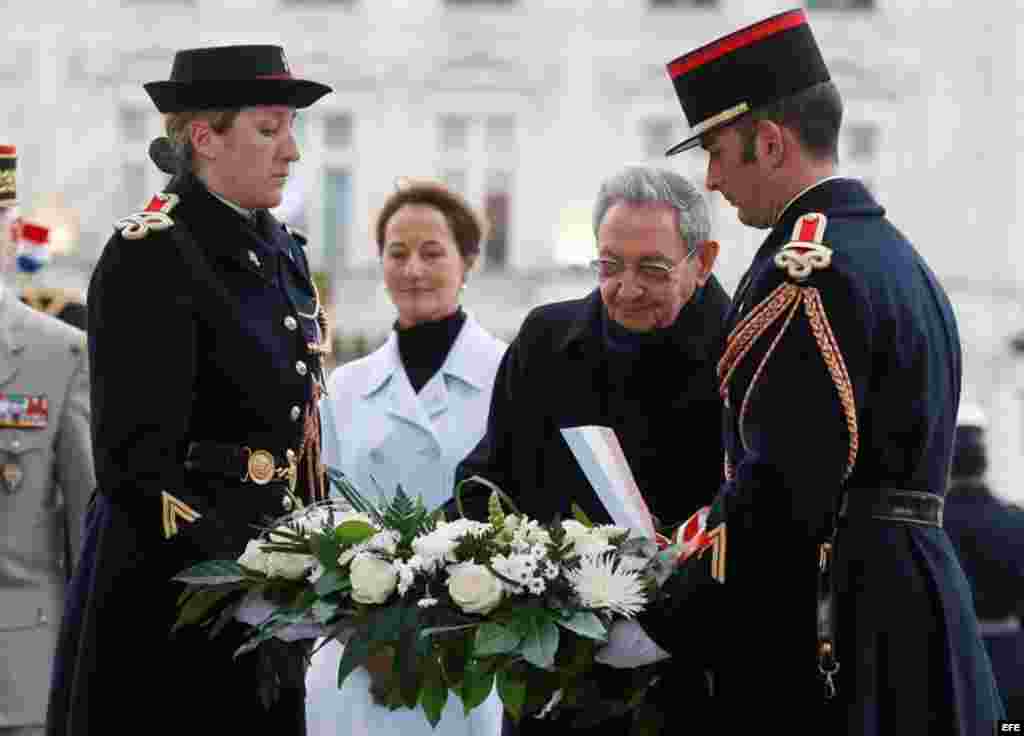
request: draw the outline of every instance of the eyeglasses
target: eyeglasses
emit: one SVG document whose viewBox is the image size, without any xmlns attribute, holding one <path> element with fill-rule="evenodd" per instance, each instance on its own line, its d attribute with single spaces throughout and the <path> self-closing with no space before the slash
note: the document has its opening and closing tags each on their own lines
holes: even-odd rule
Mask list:
<svg viewBox="0 0 1024 736">
<path fill-rule="evenodd" d="M 635 265 L 636 277 L 638 281 L 651 287 L 663 286 L 669 283 L 674 272 L 697 252 L 695 247 L 689 250 L 682 260 L 676 263 L 665 260 L 642 260 Z M 627 264 L 620 259 L 604 256 L 590 262 L 590 267 L 597 275 L 599 280 L 603 282 L 609 280 L 621 278 L 627 269 Z"/>
</svg>

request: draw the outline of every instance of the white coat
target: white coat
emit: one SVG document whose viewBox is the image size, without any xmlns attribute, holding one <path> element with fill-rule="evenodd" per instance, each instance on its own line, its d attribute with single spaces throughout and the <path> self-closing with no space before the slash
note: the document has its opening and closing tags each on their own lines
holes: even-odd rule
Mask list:
<svg viewBox="0 0 1024 736">
<path fill-rule="evenodd" d="M 421 496 L 428 509 L 435 509 L 452 498 L 455 470 L 460 461 L 475 447 L 485 432 L 495 375 L 507 345 L 486 332 L 469 313 L 440 370 L 415 394 L 400 358 L 395 332 L 381 348 L 364 358 L 337 367 L 327 381 L 327 396 L 321 401 L 323 464 L 339 469 L 369 500 L 392 496 L 398 484 L 412 497 Z M 333 641 L 315 654 L 307 678 L 307 734 L 315 736 L 500 736 L 502 707 L 496 692 L 465 718 L 460 698 L 451 694 L 436 729 L 432 729 L 421 709 L 392 711 L 372 703 L 368 690 L 370 677 L 361 667 L 351 674 L 339 692 L 336 682 L 342 647 Z"/>
<path fill-rule="evenodd" d="M 485 432 L 494 379 L 507 345 L 486 332 L 469 314 L 440 370 L 416 394 L 402 364 L 394 331 L 383 346 L 366 357 L 338 367 L 329 378 L 327 396 L 321 403 L 324 464 L 341 470 L 369 500 L 376 500 L 379 492 L 391 497 L 399 483 L 412 496 L 421 495 L 428 508 L 433 508 L 451 499 L 456 465 L 475 447 Z"/>
</svg>

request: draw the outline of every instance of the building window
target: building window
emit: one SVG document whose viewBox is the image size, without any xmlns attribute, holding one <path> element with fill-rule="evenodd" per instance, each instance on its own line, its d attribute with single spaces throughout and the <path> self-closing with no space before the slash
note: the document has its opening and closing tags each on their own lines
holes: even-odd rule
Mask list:
<svg viewBox="0 0 1024 736">
<path fill-rule="evenodd" d="M 352 138 L 353 124 L 351 115 L 345 113 L 329 115 L 325 120 L 324 127 L 324 142 L 327 147 L 333 149 L 347 148 L 351 146 L 352 142 Z"/>
<path fill-rule="evenodd" d="M 440 147 L 442 151 L 464 151 L 467 147 L 469 120 L 468 116 L 449 114 L 441 116 L 439 121 Z"/>
<path fill-rule="evenodd" d="M 873 123 L 857 123 L 846 126 L 845 133 L 847 141 L 847 155 L 851 160 L 861 162 L 873 161 L 877 156 L 878 152 L 880 131 L 879 126 Z"/>
<path fill-rule="evenodd" d="M 718 4 L 718 0 L 649 0 L 650 9 L 681 8 L 695 7 L 704 8 L 716 7 Z"/>
<path fill-rule="evenodd" d="M 484 202 L 484 212 L 489 228 L 487 241 L 485 247 L 485 264 L 487 268 L 503 269 L 508 262 L 509 227 L 510 223 L 511 173 L 505 170 L 492 170 L 487 172 Z"/>
<path fill-rule="evenodd" d="M 677 134 L 675 121 L 670 118 L 650 118 L 642 122 L 642 134 L 644 142 L 645 155 L 649 159 L 660 159 L 664 158 L 666 151 L 673 145 L 679 142 L 680 138 Z"/>
<path fill-rule="evenodd" d="M 497 153 L 514 153 L 516 146 L 515 136 L 516 130 L 515 115 L 491 115 L 486 118 L 485 126 L 486 130 L 485 135 L 487 151 Z"/>
<path fill-rule="evenodd" d="M 875 4 L 874 0 L 807 0 L 806 7 L 813 10 L 870 10 L 874 8 Z"/>
<path fill-rule="evenodd" d="M 337 274 L 343 266 L 352 211 L 352 187 L 351 174 L 348 169 L 329 168 L 325 173 L 324 201 L 323 205 L 324 221 L 323 268 L 331 275 Z"/>
<path fill-rule="evenodd" d="M 120 109 L 119 114 L 119 126 L 121 141 L 128 143 L 136 143 L 145 141 L 147 136 L 147 113 L 140 108 L 125 106 Z"/>
</svg>

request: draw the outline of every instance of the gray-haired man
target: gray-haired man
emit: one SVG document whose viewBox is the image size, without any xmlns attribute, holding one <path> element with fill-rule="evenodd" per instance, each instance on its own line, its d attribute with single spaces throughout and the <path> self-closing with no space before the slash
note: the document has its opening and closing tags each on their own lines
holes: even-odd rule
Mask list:
<svg viewBox="0 0 1024 736">
<path fill-rule="evenodd" d="M 512 496 L 522 512 L 545 523 L 554 517 L 571 518 L 571 503 L 577 503 L 595 523 L 610 523 L 610 517 L 580 469 L 559 429 L 595 424 L 615 429 L 638 484 L 653 514 L 665 525 L 675 525 L 709 502 L 722 480 L 721 408 L 715 376 L 728 297 L 711 273 L 719 248 L 711 238 L 708 205 L 694 186 L 676 173 L 631 166 L 602 183 L 594 210 L 597 288 L 584 298 L 541 306 L 530 312 L 499 366 L 485 437 L 458 468 L 456 481 L 480 474 Z M 557 718 L 523 720 L 523 734 L 561 733 L 574 716 L 568 712 Z M 473 485 L 482 492 L 466 504 L 468 515 L 484 516 L 485 487 Z M 600 730 L 623 732 L 622 718 L 604 723 Z M 609 688 L 621 687 L 610 668 L 606 668 Z M 672 461 L 685 451 L 684 462 Z"/>
</svg>

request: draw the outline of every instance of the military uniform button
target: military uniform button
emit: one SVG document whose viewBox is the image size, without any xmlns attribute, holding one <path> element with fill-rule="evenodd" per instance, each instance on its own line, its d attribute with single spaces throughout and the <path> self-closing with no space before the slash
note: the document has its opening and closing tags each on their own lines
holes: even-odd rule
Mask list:
<svg viewBox="0 0 1024 736">
<path fill-rule="evenodd" d="M 290 416 L 292 421 L 296 421 L 300 418 L 301 414 L 301 410 L 299 406 L 293 406 L 290 411 Z"/>
<path fill-rule="evenodd" d="M 284 318 L 284 326 L 290 331 L 295 331 L 298 326 L 298 322 L 293 316 L 289 315 Z"/>
<path fill-rule="evenodd" d="M 11 443 L 11 447 L 16 450 L 21 448 L 21 444 L 20 440 L 14 439 Z"/>
<path fill-rule="evenodd" d="M 281 502 L 282 507 L 285 512 L 289 512 L 292 511 L 294 505 L 292 500 L 290 496 L 284 495 Z"/>
<path fill-rule="evenodd" d="M 305 362 L 299 360 L 296 364 L 296 370 L 299 375 L 304 376 L 308 373 L 308 368 Z"/>
</svg>

